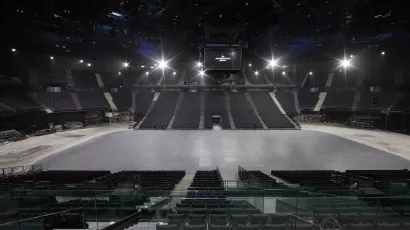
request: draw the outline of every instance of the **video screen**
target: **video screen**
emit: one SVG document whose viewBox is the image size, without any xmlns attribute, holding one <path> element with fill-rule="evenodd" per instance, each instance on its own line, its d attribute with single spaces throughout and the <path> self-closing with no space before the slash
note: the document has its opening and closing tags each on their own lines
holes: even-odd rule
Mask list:
<svg viewBox="0 0 410 230">
<path fill-rule="evenodd" d="M 204 66 L 206 70 L 240 70 L 242 65 L 242 49 L 240 48 L 205 48 L 204 55 Z"/>
</svg>

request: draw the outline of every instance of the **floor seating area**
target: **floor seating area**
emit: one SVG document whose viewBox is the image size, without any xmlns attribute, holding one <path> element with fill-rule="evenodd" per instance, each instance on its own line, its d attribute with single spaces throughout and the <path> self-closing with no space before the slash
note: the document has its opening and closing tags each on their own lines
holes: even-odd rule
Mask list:
<svg viewBox="0 0 410 230">
<path fill-rule="evenodd" d="M 292 116 L 298 114 L 298 112 L 296 109 L 295 105 L 295 101 L 294 97 L 293 92 L 275 92 L 275 96 L 281 105 L 284 111 L 290 116 Z"/>
<path fill-rule="evenodd" d="M 230 93 L 231 111 L 232 117 L 234 121 L 235 125 L 237 129 L 260 129 L 263 127 L 262 126 L 255 114 L 244 93 L 238 93 Z"/>
<path fill-rule="evenodd" d="M 328 92 L 322 106 L 322 109 L 326 109 L 329 110 L 333 109 L 338 110 L 351 110 L 352 108 L 355 92 L 351 91 L 342 91 L 338 92 Z"/>
<path fill-rule="evenodd" d="M 83 110 L 111 110 L 111 108 L 103 94 L 104 93 L 98 92 L 78 92 L 77 95 L 80 103 Z"/>
<path fill-rule="evenodd" d="M 37 99 L 43 103 L 46 106 L 51 109 L 55 111 L 75 111 L 76 107 L 72 98 L 70 94 L 65 92 L 52 93 L 50 92 L 41 92 L 37 93 Z"/>
<path fill-rule="evenodd" d="M 154 108 L 152 110 L 148 115 L 145 120 L 140 127 L 142 129 L 146 128 L 151 129 L 166 129 L 172 117 L 178 98 L 178 92 L 161 92 L 161 93 L 155 104 Z"/>
<path fill-rule="evenodd" d="M 204 92 L 204 102 L 205 106 L 204 111 L 204 128 L 207 129 L 212 129 L 212 120 L 211 118 L 213 114 L 216 114 L 220 116 L 223 130 L 224 129 L 231 129 L 227 111 L 225 100 L 225 96 L 223 92 Z"/>
<path fill-rule="evenodd" d="M 251 94 L 251 96 L 258 111 L 260 116 L 268 128 L 294 128 L 294 126 L 281 112 L 269 94 L 270 93 L 257 92 Z"/>
<path fill-rule="evenodd" d="M 95 72 L 91 71 L 77 70 L 71 70 L 73 82 L 76 87 L 83 88 L 99 88 L 99 86 L 96 77 Z"/>
<path fill-rule="evenodd" d="M 175 118 L 172 128 L 181 129 L 198 129 L 199 127 L 200 115 L 200 104 L 199 93 L 192 93 L 186 92 L 181 103 L 179 110 Z"/>
<path fill-rule="evenodd" d="M 41 110 L 41 108 L 39 104 L 26 94 L 7 94 L 9 95 L 4 95 L 0 97 L 0 102 L 4 103 L 16 109 L 17 111 L 22 112 L 36 111 Z"/>
<path fill-rule="evenodd" d="M 39 83 L 42 84 L 48 84 L 52 83 L 55 84 L 64 85 L 68 84 L 66 73 L 65 69 L 41 69 L 37 70 L 37 78 Z"/>
</svg>

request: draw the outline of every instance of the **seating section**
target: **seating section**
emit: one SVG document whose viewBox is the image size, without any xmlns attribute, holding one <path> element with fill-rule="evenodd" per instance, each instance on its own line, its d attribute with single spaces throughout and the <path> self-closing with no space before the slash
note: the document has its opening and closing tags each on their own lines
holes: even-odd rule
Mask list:
<svg viewBox="0 0 410 230">
<path fill-rule="evenodd" d="M 397 103 L 400 98 L 395 94 L 393 93 L 380 93 L 362 92 L 360 101 L 358 105 L 358 110 L 374 110 L 379 111 L 384 110 L 392 106 Z"/>
<path fill-rule="evenodd" d="M 231 108 L 231 112 L 235 125 L 237 129 L 253 129 L 258 128 L 258 129 L 262 128 L 262 125 L 261 125 L 252 108 L 248 102 L 244 93 L 232 93 L 230 94 Z"/>
<path fill-rule="evenodd" d="M 278 171 L 271 171 L 271 175 L 272 175 L 290 183 L 294 184 L 298 184 L 301 186 L 310 187 L 318 189 L 328 189 L 333 188 L 335 189 L 340 188 L 344 188 L 349 185 L 349 183 L 346 185 L 342 183 L 345 181 L 337 181 L 331 180 L 341 174 L 341 173 L 333 170 L 294 170 L 290 171 L 284 170 L 280 170 Z"/>
<path fill-rule="evenodd" d="M 92 179 L 106 175 L 111 173 L 108 171 L 87 171 L 81 170 L 77 171 L 71 170 L 50 170 L 48 171 L 43 171 L 33 174 L 27 174 L 14 177 L 9 177 L 1 180 L 4 181 L 13 182 L 36 181 L 36 182 L 40 181 L 45 182 L 47 181 L 51 183 L 78 183 L 92 180 Z"/>
<path fill-rule="evenodd" d="M 204 95 L 204 128 L 208 129 L 212 129 L 212 115 L 215 114 L 219 115 L 221 119 L 221 124 L 223 129 L 231 129 L 227 111 L 225 100 L 225 96 L 223 92 L 205 92 Z"/>
<path fill-rule="evenodd" d="M 0 103 L 0 115 L 9 115 L 13 113 L 13 111 L 5 107 L 3 107 Z"/>
<path fill-rule="evenodd" d="M 40 101 L 46 106 L 50 108 L 55 111 L 72 111 L 76 110 L 76 107 L 72 98 L 70 94 L 69 93 L 61 92 L 57 93 L 43 92 L 39 92 L 37 95 L 38 100 Z"/>
<path fill-rule="evenodd" d="M 134 99 L 135 101 L 135 108 L 133 108 L 134 113 L 139 115 L 144 116 L 146 113 L 153 100 L 154 94 L 154 93 L 147 91 L 141 91 L 136 94 Z"/>
<path fill-rule="evenodd" d="M 161 92 L 159 97 L 157 100 L 153 109 L 150 113 L 146 118 L 140 127 L 140 128 L 157 129 L 166 129 L 172 117 L 178 97 L 178 92 Z"/>
<path fill-rule="evenodd" d="M 305 109 L 310 110 L 314 109 L 319 99 L 319 92 L 313 92 L 303 91 L 299 91 L 298 95 L 299 105 L 300 109 Z"/>
<path fill-rule="evenodd" d="M 111 110 L 111 108 L 103 94 L 104 93 L 96 92 L 77 92 L 78 98 L 83 110 Z"/>
<path fill-rule="evenodd" d="M 9 94 L 1 97 L 0 98 L 0 102 L 2 102 L 16 109 L 21 112 L 36 111 L 41 109 L 40 105 L 27 95 L 23 94 Z"/>
<path fill-rule="evenodd" d="M 129 110 L 132 106 L 132 95 L 130 91 L 121 91 L 119 92 L 111 93 L 113 100 L 116 106 L 119 111 L 125 111 Z"/>
<path fill-rule="evenodd" d="M 99 72 L 99 74 L 103 82 L 103 85 L 106 87 L 118 87 L 122 85 L 122 78 L 117 74 L 119 73 L 109 72 Z"/>
<path fill-rule="evenodd" d="M 242 172 L 238 172 L 239 178 L 239 179 L 243 181 L 254 182 L 258 184 L 257 186 L 259 187 L 266 188 L 275 188 L 279 186 L 278 182 L 277 184 L 276 181 L 276 180 L 262 172 L 258 170 L 248 170 L 250 171 Z"/>
<path fill-rule="evenodd" d="M 316 72 L 312 75 L 308 75 L 308 77 L 305 83 L 304 87 L 324 87 L 327 81 L 328 77 L 328 72 Z"/>
<path fill-rule="evenodd" d="M 294 128 L 294 126 L 281 112 L 269 94 L 270 93 L 266 93 L 260 92 L 262 93 L 252 93 L 251 96 L 260 116 L 268 128 Z"/>
<path fill-rule="evenodd" d="M 200 104 L 199 93 L 184 93 L 184 96 L 177 115 L 176 116 L 172 128 L 181 129 L 198 129 L 199 127 L 200 113 Z"/>
<path fill-rule="evenodd" d="M 37 78 L 39 83 L 42 84 L 53 84 L 64 85 L 68 84 L 68 83 L 65 70 L 63 69 L 39 69 L 37 72 Z"/>
<path fill-rule="evenodd" d="M 392 106 L 392 110 L 400 111 L 405 112 L 410 112 L 410 94 L 405 94 L 397 103 Z"/>
<path fill-rule="evenodd" d="M 250 84 L 257 85 L 265 85 L 269 83 L 267 81 L 266 83 L 265 77 L 262 75 L 261 74 L 255 75 L 254 72 L 250 71 L 247 71 L 247 77 L 249 81 Z"/>
<path fill-rule="evenodd" d="M 87 71 L 71 70 L 73 81 L 76 87 L 83 88 L 99 88 L 99 86 L 96 77 L 95 72 L 91 71 Z"/>
<path fill-rule="evenodd" d="M 344 91 L 340 92 L 328 92 L 322 106 L 322 109 L 326 109 L 328 110 L 332 109 L 341 110 L 351 110 L 354 98 L 355 92 L 351 91 Z"/>
<path fill-rule="evenodd" d="M 177 183 L 185 176 L 185 171 L 122 171 L 116 173 L 107 175 L 98 179 L 97 181 L 101 182 L 103 181 L 108 182 L 114 185 L 114 186 L 118 186 L 118 183 L 129 181 L 137 182 L 142 188 L 147 188 L 154 187 L 158 190 L 160 188 L 164 190 L 172 190 Z"/>
<path fill-rule="evenodd" d="M 286 114 L 290 115 L 290 116 L 298 114 L 298 110 L 297 112 L 295 106 L 295 101 L 294 96 L 292 92 L 275 92 L 275 96 L 277 100 L 278 100 Z"/>
</svg>

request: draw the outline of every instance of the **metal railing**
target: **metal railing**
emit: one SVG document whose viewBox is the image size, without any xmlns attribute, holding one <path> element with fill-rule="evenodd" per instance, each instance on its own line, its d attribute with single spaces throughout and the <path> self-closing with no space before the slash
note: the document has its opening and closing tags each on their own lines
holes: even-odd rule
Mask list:
<svg viewBox="0 0 410 230">
<path fill-rule="evenodd" d="M 42 170 L 42 165 L 40 164 L 36 164 L 38 165 L 19 166 L 10 167 L 6 168 L 1 168 L 0 171 L 0 177 L 5 178 L 15 176 L 31 174 L 34 173 L 43 171 Z"/>
</svg>

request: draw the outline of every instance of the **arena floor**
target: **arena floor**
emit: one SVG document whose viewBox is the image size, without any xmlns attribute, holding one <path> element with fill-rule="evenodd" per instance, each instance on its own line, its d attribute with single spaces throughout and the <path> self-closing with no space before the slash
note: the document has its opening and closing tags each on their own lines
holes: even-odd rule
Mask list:
<svg viewBox="0 0 410 230">
<path fill-rule="evenodd" d="M 342 170 L 351 169 L 402 169 L 410 167 L 410 161 L 402 157 L 342 137 L 327 133 L 309 130 L 246 131 L 151 131 L 145 130 L 141 131 L 123 130 L 96 137 L 37 161 L 42 164 L 44 169 L 68 169 L 109 170 L 113 171 L 128 170 L 157 170 L 161 169 L 168 170 L 172 169 L 193 172 L 199 169 L 210 169 L 219 167 L 225 180 L 235 179 L 238 164 L 247 169 L 257 169 L 267 173 L 271 170 L 326 169 Z M 361 134 L 363 138 L 375 139 L 368 136 Z"/>
</svg>

